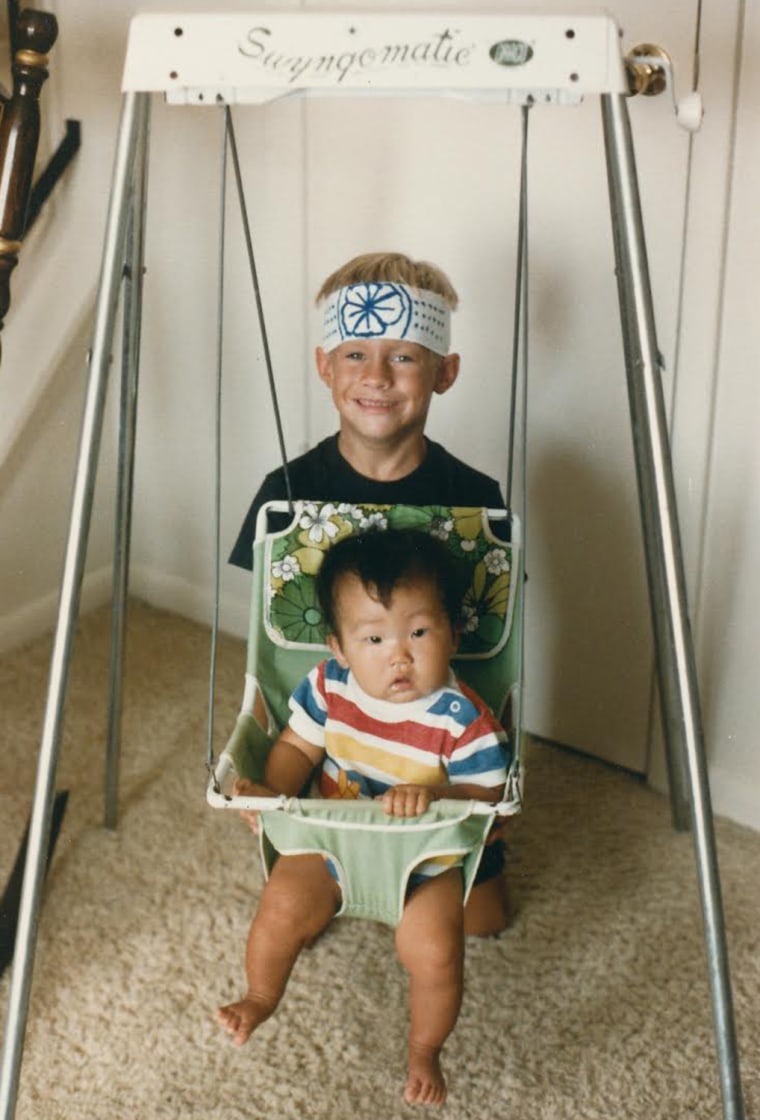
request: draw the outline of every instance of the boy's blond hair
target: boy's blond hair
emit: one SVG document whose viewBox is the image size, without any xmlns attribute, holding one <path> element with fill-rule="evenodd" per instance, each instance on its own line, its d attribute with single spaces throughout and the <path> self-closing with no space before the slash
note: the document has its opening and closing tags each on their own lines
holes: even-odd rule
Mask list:
<svg viewBox="0 0 760 1120">
<path fill-rule="evenodd" d="M 363 254 L 353 258 L 333 272 L 323 283 L 316 297 L 317 304 L 335 291 L 347 285 L 380 281 L 405 284 L 409 286 L 434 292 L 442 297 L 452 311 L 458 305 L 458 296 L 450 281 L 440 268 L 426 261 L 414 261 L 405 254 L 394 252 L 375 252 Z"/>
</svg>

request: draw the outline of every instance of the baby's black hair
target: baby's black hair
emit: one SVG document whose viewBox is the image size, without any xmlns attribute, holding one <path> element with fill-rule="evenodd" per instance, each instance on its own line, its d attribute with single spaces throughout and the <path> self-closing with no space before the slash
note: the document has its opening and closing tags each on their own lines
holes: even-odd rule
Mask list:
<svg viewBox="0 0 760 1120">
<path fill-rule="evenodd" d="M 378 529 L 346 537 L 327 550 L 316 580 L 316 592 L 328 631 L 338 633 L 336 613 L 336 588 L 341 577 L 352 573 L 387 609 L 397 585 L 419 580 L 433 584 L 438 592 L 441 603 L 455 630 L 460 624 L 464 582 L 456 561 L 447 546 L 427 532 L 413 529 Z"/>
</svg>

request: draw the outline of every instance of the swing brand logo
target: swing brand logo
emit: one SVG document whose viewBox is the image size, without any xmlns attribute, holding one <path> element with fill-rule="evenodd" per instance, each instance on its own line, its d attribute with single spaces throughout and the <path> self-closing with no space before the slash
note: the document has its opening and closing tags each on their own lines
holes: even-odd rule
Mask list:
<svg viewBox="0 0 760 1120">
<path fill-rule="evenodd" d="M 494 62 L 501 66 L 509 67 L 522 66 L 533 57 L 533 49 L 528 43 L 518 40 L 504 40 L 493 44 L 489 51 L 489 55 Z"/>
<path fill-rule="evenodd" d="M 458 40 L 459 32 L 448 27 L 424 40 L 413 42 L 380 43 L 365 46 L 360 49 L 307 54 L 279 46 L 270 27 L 258 26 L 251 29 L 238 46 L 239 53 L 254 62 L 268 73 L 286 73 L 288 84 L 302 84 L 316 80 L 341 84 L 347 77 L 365 73 L 369 85 L 373 74 L 397 70 L 413 70 L 424 67 L 442 70 L 460 69 L 468 66 L 475 46 L 464 44 Z"/>
</svg>

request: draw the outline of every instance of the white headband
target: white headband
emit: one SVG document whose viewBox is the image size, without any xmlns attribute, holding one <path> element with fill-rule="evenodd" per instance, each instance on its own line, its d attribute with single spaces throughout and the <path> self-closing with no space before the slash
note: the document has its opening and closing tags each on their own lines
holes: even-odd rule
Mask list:
<svg viewBox="0 0 760 1120">
<path fill-rule="evenodd" d="M 379 338 L 399 340 L 417 343 L 442 356 L 448 355 L 450 342 L 450 311 L 444 299 L 432 291 L 413 288 L 405 284 L 380 281 L 347 285 L 329 294 L 325 303 L 322 346 L 327 353 L 348 339 L 369 340 Z"/>
</svg>

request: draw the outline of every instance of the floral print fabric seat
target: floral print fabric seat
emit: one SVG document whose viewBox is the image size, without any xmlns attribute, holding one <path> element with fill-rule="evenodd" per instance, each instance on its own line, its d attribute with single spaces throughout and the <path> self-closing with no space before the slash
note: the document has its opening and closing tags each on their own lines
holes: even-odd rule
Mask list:
<svg viewBox="0 0 760 1120">
<path fill-rule="evenodd" d="M 447 544 L 456 560 L 468 570 L 458 658 L 489 657 L 498 652 L 508 639 L 514 605 L 512 559 L 515 543 L 496 538 L 481 508 L 386 506 L 371 506 L 324 503 L 303 503 L 287 531 L 268 537 L 265 562 L 268 579 L 265 624 L 270 640 L 285 647 L 305 648 L 325 646 L 324 625 L 315 590 L 315 577 L 326 549 L 347 536 L 372 529 L 411 528 L 429 532 Z"/>
</svg>

